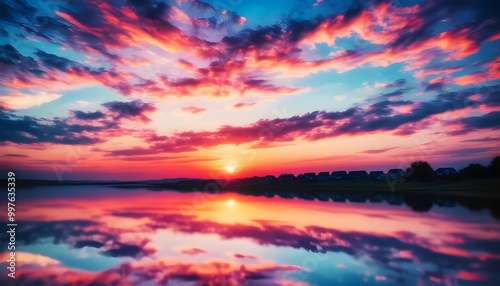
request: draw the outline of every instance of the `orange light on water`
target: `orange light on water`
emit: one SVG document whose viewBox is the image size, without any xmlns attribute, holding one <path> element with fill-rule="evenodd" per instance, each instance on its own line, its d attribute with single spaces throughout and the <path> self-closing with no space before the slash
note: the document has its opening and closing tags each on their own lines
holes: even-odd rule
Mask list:
<svg viewBox="0 0 500 286">
<path fill-rule="evenodd" d="M 226 202 L 226 203 L 229 207 L 233 207 L 235 205 L 235 201 L 232 199 L 228 199 Z"/>
</svg>

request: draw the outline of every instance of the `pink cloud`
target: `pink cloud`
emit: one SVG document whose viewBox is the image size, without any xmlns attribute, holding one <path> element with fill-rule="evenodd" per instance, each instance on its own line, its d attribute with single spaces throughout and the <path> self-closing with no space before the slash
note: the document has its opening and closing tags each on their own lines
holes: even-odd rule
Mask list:
<svg viewBox="0 0 500 286">
<path fill-rule="evenodd" d="M 233 257 L 240 259 L 255 259 L 253 260 L 257 259 L 257 257 L 252 255 L 246 255 L 237 253 L 232 255 L 235 256 Z"/>
<path fill-rule="evenodd" d="M 322 3 L 324 0 L 316 0 L 316 2 L 311 5 L 314 7 L 315 7 Z"/>
<path fill-rule="evenodd" d="M 197 114 L 205 112 L 208 109 L 206 108 L 202 108 L 194 106 L 188 106 L 186 107 L 182 107 L 181 110 L 183 112 L 193 114 Z"/>
<path fill-rule="evenodd" d="M 382 275 L 376 275 L 375 278 L 376 281 L 386 281 L 387 279 L 387 277 Z"/>
<path fill-rule="evenodd" d="M 257 104 L 253 102 L 252 103 L 248 103 L 242 102 L 241 103 L 237 103 L 233 105 L 233 108 L 238 109 L 247 107 L 251 107 Z"/>
<path fill-rule="evenodd" d="M 188 15 L 178 8 L 176 7 L 171 7 L 171 10 L 172 12 L 169 19 L 177 21 L 183 24 L 187 24 L 191 23 L 191 19 Z"/>
<path fill-rule="evenodd" d="M 180 253 L 187 255 L 193 255 L 206 254 L 207 252 L 207 251 L 202 249 L 196 248 L 185 248 L 180 250 Z"/>
</svg>

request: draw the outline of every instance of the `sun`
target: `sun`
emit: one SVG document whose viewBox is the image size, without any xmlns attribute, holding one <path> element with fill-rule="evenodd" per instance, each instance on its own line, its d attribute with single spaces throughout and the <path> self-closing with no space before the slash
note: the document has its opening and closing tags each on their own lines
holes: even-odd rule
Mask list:
<svg viewBox="0 0 500 286">
<path fill-rule="evenodd" d="M 235 201 L 232 199 L 228 199 L 226 202 L 226 203 L 229 207 L 233 207 L 235 205 Z"/>
<path fill-rule="evenodd" d="M 225 170 L 229 173 L 233 173 L 235 171 L 236 167 L 234 164 L 228 164 L 225 166 Z"/>
</svg>

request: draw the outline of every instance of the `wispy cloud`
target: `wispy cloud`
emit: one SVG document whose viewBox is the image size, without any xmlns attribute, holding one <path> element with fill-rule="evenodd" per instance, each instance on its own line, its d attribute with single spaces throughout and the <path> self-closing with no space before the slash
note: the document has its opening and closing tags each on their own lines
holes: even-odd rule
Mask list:
<svg viewBox="0 0 500 286">
<path fill-rule="evenodd" d="M 183 107 L 182 106 L 181 111 L 185 113 L 196 114 L 202 113 L 206 111 L 207 109 L 208 108 L 204 108 L 193 106 L 186 106 L 188 107 Z"/>
<path fill-rule="evenodd" d="M 241 102 L 242 103 L 237 103 L 233 105 L 233 108 L 238 109 L 247 107 L 251 107 L 257 104 L 253 102 L 249 103 Z"/>
<path fill-rule="evenodd" d="M 374 149 L 362 151 L 362 153 L 373 154 L 377 154 L 384 153 L 391 150 L 397 149 L 399 147 L 392 147 L 390 148 L 378 149 Z"/>
</svg>

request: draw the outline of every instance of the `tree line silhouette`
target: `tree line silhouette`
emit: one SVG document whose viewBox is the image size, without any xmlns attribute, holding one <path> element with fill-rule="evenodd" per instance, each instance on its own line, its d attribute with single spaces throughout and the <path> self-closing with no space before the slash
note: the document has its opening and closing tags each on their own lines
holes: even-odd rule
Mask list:
<svg viewBox="0 0 500 286">
<path fill-rule="evenodd" d="M 488 166 L 484 166 L 478 163 L 471 163 L 466 167 L 460 170 L 458 175 L 449 175 L 446 177 L 459 177 L 469 179 L 476 179 L 496 177 L 500 177 L 500 156 L 497 156 L 492 160 Z M 424 161 L 417 161 L 412 163 L 410 167 L 406 171 L 405 178 L 411 181 L 430 181 L 435 179 L 436 175 L 434 170 L 428 162 Z"/>
</svg>

